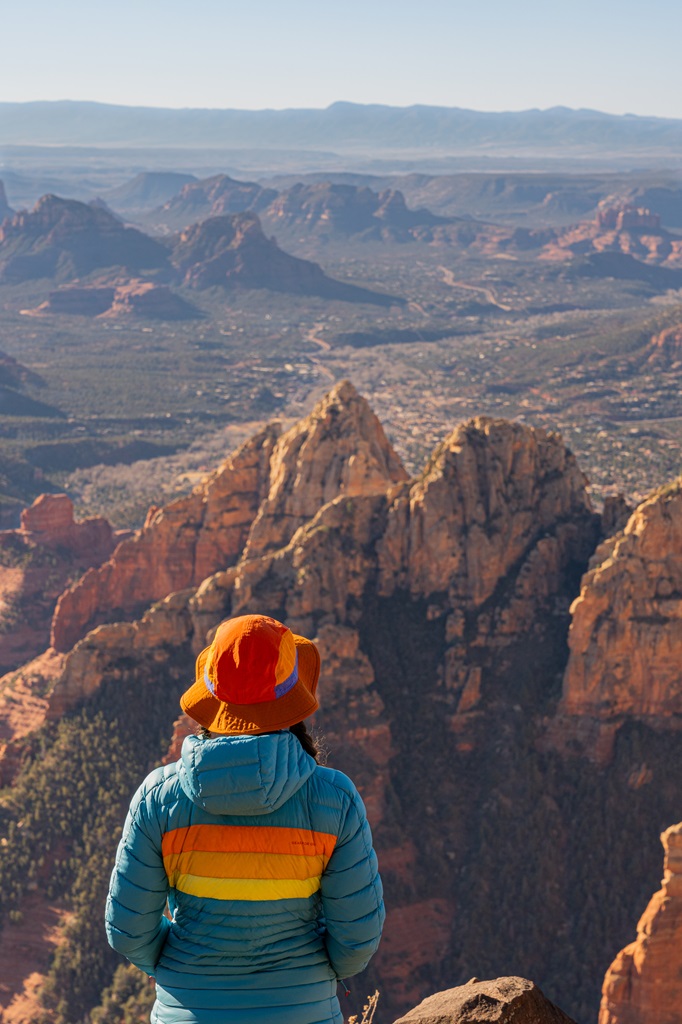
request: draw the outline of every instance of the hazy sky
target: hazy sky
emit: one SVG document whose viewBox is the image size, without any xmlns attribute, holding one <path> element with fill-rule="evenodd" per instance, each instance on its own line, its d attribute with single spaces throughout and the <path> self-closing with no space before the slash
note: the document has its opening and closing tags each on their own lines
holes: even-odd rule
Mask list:
<svg viewBox="0 0 682 1024">
<path fill-rule="evenodd" d="M 489 110 L 514 110 L 559 105 L 682 118 L 682 0 L 424 0 L 191 0 L 11 0 L 1 5 L 0 101 L 43 99 L 87 99 L 131 105 L 187 107 L 323 107 L 336 100 L 403 105 L 421 103 Z"/>
</svg>

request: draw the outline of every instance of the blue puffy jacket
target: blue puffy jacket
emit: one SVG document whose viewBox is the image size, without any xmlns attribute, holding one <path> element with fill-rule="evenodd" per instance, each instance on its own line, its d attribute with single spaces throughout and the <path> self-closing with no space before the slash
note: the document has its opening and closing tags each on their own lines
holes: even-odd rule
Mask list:
<svg viewBox="0 0 682 1024">
<path fill-rule="evenodd" d="M 384 917 L 382 889 L 363 804 L 352 782 L 342 773 L 317 765 L 291 733 L 287 731 L 255 736 L 187 737 L 178 763 L 154 770 L 132 800 L 117 855 L 106 908 L 106 929 L 111 945 L 156 980 L 156 1001 L 150 1018 L 154 1024 L 341 1024 L 342 1016 L 336 995 L 337 980 L 362 971 L 377 948 Z M 163 916 L 167 900 L 171 918 Z"/>
</svg>

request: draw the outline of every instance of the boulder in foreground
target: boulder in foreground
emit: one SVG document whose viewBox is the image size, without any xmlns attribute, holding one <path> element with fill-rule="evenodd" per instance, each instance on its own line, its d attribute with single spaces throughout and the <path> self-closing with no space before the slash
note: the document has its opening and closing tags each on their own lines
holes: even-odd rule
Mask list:
<svg viewBox="0 0 682 1024">
<path fill-rule="evenodd" d="M 393 1024 L 575 1024 L 575 1022 L 548 1000 L 532 982 L 518 977 L 506 977 L 488 981 L 472 980 L 465 985 L 440 992 L 430 996 Z"/>
</svg>

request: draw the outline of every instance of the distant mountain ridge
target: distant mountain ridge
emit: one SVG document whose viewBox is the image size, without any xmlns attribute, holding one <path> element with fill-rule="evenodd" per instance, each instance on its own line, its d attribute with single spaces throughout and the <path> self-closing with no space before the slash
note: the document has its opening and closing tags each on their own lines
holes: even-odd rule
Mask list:
<svg viewBox="0 0 682 1024">
<path fill-rule="evenodd" d="M 483 112 L 459 108 L 425 106 L 396 107 L 337 102 L 325 109 L 258 110 L 216 109 L 176 109 L 120 106 L 80 101 L 40 101 L 27 103 L 0 103 L 0 137 L 5 145 L 84 145 L 205 146 L 218 149 L 246 146 L 260 148 L 330 148 L 342 151 L 406 151 L 491 152 L 492 146 L 507 153 L 538 151 L 640 152 L 682 153 L 682 120 L 631 115 L 614 115 L 591 110 L 560 107 L 513 112 Z"/>
</svg>

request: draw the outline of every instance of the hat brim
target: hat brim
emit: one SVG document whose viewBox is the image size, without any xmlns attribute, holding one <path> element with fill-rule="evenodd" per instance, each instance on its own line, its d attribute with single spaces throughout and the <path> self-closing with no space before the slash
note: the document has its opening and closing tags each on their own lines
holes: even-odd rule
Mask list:
<svg viewBox="0 0 682 1024">
<path fill-rule="evenodd" d="M 256 704 L 244 705 L 221 701 L 210 692 L 204 681 L 204 668 L 211 646 L 205 648 L 198 656 L 196 664 L 196 680 L 180 698 L 180 706 L 187 715 L 212 732 L 220 734 L 255 734 L 283 729 L 300 722 L 314 713 L 320 705 L 315 697 L 320 671 L 320 656 L 316 645 L 306 638 L 293 634 L 298 656 L 299 679 L 289 692 L 280 698 Z"/>
</svg>

